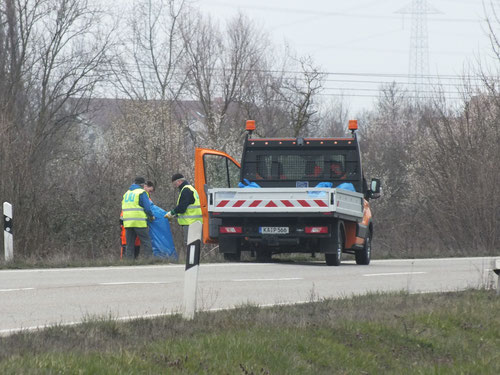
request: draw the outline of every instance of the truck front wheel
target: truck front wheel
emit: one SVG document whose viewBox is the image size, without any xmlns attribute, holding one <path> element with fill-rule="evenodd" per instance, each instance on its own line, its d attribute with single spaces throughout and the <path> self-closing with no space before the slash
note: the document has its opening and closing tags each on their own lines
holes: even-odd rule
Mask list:
<svg viewBox="0 0 500 375">
<path fill-rule="evenodd" d="M 371 258 L 371 233 L 368 233 L 368 234 L 365 240 L 365 244 L 363 249 L 361 250 L 356 250 L 355 254 L 356 264 L 361 265 L 369 265 Z"/>
</svg>

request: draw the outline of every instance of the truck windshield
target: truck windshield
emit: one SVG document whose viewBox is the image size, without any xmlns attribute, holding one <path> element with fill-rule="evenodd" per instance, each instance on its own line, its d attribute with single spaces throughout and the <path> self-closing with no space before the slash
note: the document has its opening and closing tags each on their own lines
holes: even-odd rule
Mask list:
<svg viewBox="0 0 500 375">
<path fill-rule="evenodd" d="M 287 180 L 291 181 L 306 180 L 316 180 L 320 181 L 331 180 L 349 180 L 357 178 L 357 162 L 349 161 L 347 155 L 347 151 L 343 153 L 334 153 L 314 152 L 312 151 L 308 153 L 301 152 L 279 153 L 262 153 L 252 152 L 247 154 L 243 168 L 243 177 L 252 180 Z"/>
</svg>

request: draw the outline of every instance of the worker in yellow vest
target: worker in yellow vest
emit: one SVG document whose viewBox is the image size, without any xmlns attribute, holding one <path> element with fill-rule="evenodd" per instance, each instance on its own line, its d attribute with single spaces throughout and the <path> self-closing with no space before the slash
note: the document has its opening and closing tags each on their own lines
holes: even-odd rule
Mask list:
<svg viewBox="0 0 500 375">
<path fill-rule="evenodd" d="M 141 242 L 141 246 L 144 256 L 149 257 L 153 255 L 152 246 L 148 226 L 148 220 L 154 220 L 154 216 L 151 210 L 151 203 L 148 195 L 144 188 L 146 182 L 143 177 L 136 177 L 133 183 L 123 197 L 122 202 L 122 208 L 123 214 L 122 219 L 126 234 L 126 249 L 125 253 L 127 258 L 134 259 L 134 247 L 136 238 L 139 237 Z"/>
<path fill-rule="evenodd" d="M 165 217 L 170 219 L 176 216 L 179 224 L 183 227 L 184 241 L 187 244 L 188 226 L 196 221 L 203 222 L 202 213 L 200 203 L 199 196 L 195 188 L 187 182 L 183 175 L 179 173 L 177 173 L 172 176 L 172 184 L 180 190 L 176 207 L 168 212 Z"/>
</svg>

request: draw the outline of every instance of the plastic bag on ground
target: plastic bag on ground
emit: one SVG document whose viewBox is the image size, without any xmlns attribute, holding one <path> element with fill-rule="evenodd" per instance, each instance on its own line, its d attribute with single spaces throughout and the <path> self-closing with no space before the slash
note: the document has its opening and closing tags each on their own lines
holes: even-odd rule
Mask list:
<svg viewBox="0 0 500 375">
<path fill-rule="evenodd" d="M 164 215 L 168 212 L 155 205 L 152 205 L 151 208 L 156 220 L 149 222 L 149 231 L 152 243 L 153 251 L 153 255 L 159 257 L 171 257 L 177 259 L 178 257 L 175 248 L 168 219 L 164 218 Z"/>
</svg>

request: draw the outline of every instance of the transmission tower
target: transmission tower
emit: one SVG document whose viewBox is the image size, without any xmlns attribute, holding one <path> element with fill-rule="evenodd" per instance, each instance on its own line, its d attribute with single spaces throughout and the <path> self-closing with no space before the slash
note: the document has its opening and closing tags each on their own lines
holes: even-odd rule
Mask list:
<svg viewBox="0 0 500 375">
<path fill-rule="evenodd" d="M 411 31 L 410 42 L 409 65 L 409 83 L 412 88 L 413 86 L 415 101 L 419 102 L 422 97 L 422 93 L 424 90 L 424 82 L 429 73 L 429 53 L 428 42 L 427 15 L 441 13 L 429 5 L 427 0 L 414 0 L 396 13 L 411 15 Z"/>
</svg>

